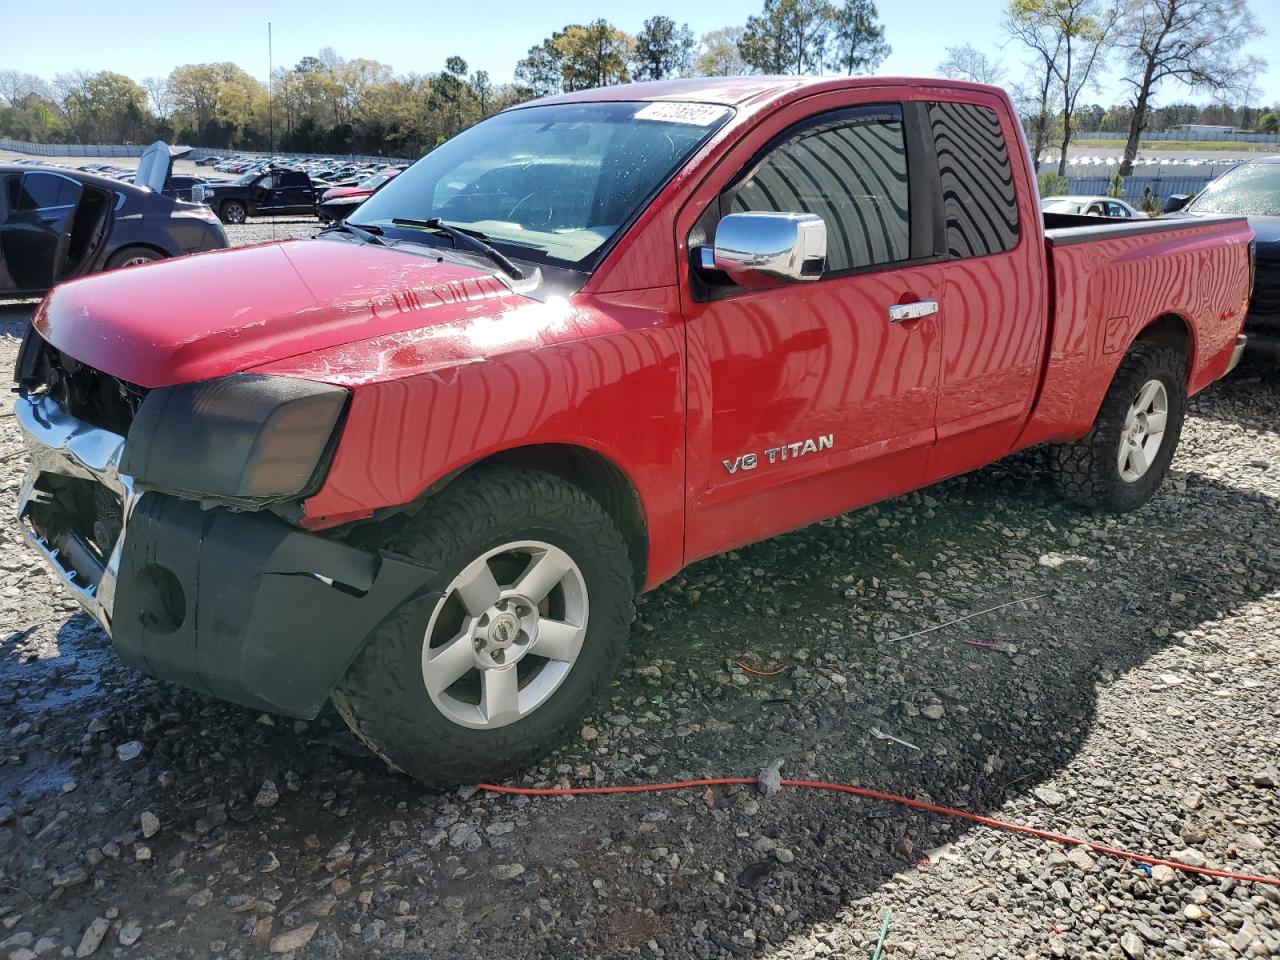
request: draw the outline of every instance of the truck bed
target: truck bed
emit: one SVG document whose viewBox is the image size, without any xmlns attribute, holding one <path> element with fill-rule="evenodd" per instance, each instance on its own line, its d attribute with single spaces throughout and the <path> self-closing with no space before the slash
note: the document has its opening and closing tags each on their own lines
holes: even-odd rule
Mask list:
<svg viewBox="0 0 1280 960">
<path fill-rule="evenodd" d="M 1166 319 L 1171 336 L 1184 336 L 1190 343 L 1189 393 L 1197 392 L 1222 374 L 1230 360 L 1246 305 L 1238 291 L 1249 290 L 1249 257 L 1240 255 L 1238 245 L 1247 245 L 1253 237 L 1245 218 L 1227 216 L 1190 219 L 1126 220 L 1062 214 L 1044 214 L 1046 256 L 1050 275 L 1050 340 L 1044 379 L 1020 445 L 1076 439 L 1088 431 L 1124 353 L 1136 334 L 1154 319 Z"/>
</svg>

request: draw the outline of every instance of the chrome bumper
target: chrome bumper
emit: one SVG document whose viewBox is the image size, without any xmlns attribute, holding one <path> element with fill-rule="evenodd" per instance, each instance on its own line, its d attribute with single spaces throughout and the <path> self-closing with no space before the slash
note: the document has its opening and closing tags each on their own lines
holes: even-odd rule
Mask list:
<svg viewBox="0 0 1280 960">
<path fill-rule="evenodd" d="M 18 514 L 30 545 L 39 552 L 84 609 L 109 633 L 121 555 L 129 517 L 138 499 L 132 479 L 118 470 L 126 438 L 82 421 L 66 413 L 50 396 L 19 396 L 15 402 L 15 413 L 30 459 L 19 493 Z M 47 474 L 97 481 L 120 498 L 122 527 L 105 565 L 98 562 L 91 547 L 73 533 L 63 531 L 57 544 L 34 527 L 30 514 L 33 506 L 51 501 L 50 495 L 39 488 L 39 481 Z M 79 570 L 65 554 L 73 552 L 81 560 Z"/>
</svg>

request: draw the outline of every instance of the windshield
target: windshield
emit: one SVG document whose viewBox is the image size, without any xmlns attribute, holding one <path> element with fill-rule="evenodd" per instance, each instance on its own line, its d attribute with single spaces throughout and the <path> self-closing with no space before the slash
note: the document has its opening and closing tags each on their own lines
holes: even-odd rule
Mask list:
<svg viewBox="0 0 1280 960">
<path fill-rule="evenodd" d="M 243 174 L 235 181 L 237 185 L 249 185 L 260 175 L 260 171 L 254 170 Z"/>
<path fill-rule="evenodd" d="M 361 189 L 375 189 L 391 177 L 387 174 L 377 174 L 360 182 L 358 185 Z"/>
<path fill-rule="evenodd" d="M 518 109 L 485 120 L 441 145 L 394 179 L 361 206 L 358 226 L 377 225 L 391 235 L 420 241 L 423 231 L 393 225 L 392 219 L 441 219 L 457 227 L 481 233 L 496 247 L 509 246 L 511 256 L 588 270 L 609 241 L 641 211 L 651 196 L 730 115 L 730 109 L 717 105 L 659 102 L 566 103 Z"/>
<path fill-rule="evenodd" d="M 1280 163 L 1245 163 L 1230 170 L 1208 185 L 1187 209 L 1198 213 L 1273 216 L 1280 215 Z"/>
</svg>

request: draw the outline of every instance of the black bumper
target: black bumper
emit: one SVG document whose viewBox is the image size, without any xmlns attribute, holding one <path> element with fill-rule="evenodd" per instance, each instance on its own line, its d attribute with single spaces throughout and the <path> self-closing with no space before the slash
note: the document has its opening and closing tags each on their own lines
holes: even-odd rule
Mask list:
<svg viewBox="0 0 1280 960">
<path fill-rule="evenodd" d="M 152 493 L 140 498 L 129 520 L 122 552 L 111 629 L 113 641 L 123 661 L 151 675 L 248 707 L 304 718 L 314 717 L 373 630 L 404 601 L 422 592 L 432 570 L 399 557 L 372 553 L 293 528 L 271 515 L 236 513 L 223 509 L 204 510 L 194 503 Z"/>
</svg>

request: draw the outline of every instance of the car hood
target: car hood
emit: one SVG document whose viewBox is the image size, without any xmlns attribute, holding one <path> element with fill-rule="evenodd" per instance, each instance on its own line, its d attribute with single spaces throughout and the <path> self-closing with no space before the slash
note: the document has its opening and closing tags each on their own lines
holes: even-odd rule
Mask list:
<svg viewBox="0 0 1280 960">
<path fill-rule="evenodd" d="M 1280 254 L 1280 216 L 1247 215 L 1247 219 L 1250 226 L 1254 231 L 1259 252 L 1268 247 L 1271 257 Z M 1185 210 L 1163 215 L 1163 219 L 1182 219 L 1219 215 L 1190 210 Z"/>
<path fill-rule="evenodd" d="M 494 317 L 534 301 L 514 292 L 495 276 L 482 270 L 383 247 L 340 240 L 294 240 L 176 259 L 102 274 L 58 286 L 39 307 L 32 323 L 43 338 L 70 357 L 139 387 L 151 388 L 215 378 L 358 341 L 482 317 Z"/>
</svg>

